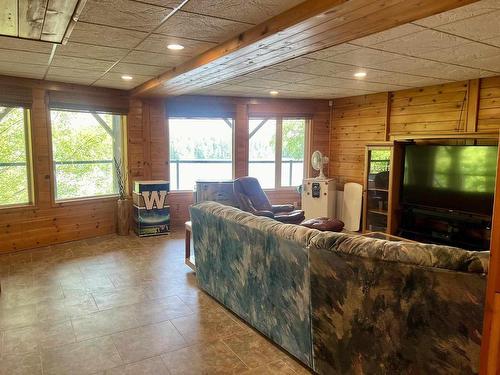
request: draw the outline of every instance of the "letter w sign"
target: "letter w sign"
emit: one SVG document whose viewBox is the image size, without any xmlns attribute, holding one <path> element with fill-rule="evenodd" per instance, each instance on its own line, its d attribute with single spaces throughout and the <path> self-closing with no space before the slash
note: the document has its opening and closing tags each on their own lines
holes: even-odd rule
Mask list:
<svg viewBox="0 0 500 375">
<path fill-rule="evenodd" d="M 165 203 L 165 200 L 167 195 L 167 191 L 142 191 L 141 194 L 144 200 L 145 206 L 147 210 L 150 210 L 156 207 L 157 208 L 163 208 Z"/>
</svg>

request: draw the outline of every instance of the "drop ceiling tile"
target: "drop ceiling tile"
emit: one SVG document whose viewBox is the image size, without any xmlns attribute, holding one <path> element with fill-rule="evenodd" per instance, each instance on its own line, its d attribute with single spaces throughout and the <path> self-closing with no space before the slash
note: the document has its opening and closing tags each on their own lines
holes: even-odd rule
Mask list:
<svg viewBox="0 0 500 375">
<path fill-rule="evenodd" d="M 348 70 L 352 70 L 352 67 L 348 65 L 329 62 L 321 60 L 313 60 L 305 64 L 291 68 L 292 71 L 305 73 L 317 75 L 328 76 L 334 75 L 340 72 Z"/>
<path fill-rule="evenodd" d="M 364 47 L 339 55 L 329 57 L 326 61 L 348 64 L 357 66 L 376 67 L 382 65 L 387 62 L 393 60 L 401 58 L 401 56 L 395 53 L 371 49 Z"/>
<path fill-rule="evenodd" d="M 110 72 L 114 72 L 123 74 L 132 75 L 133 76 L 138 75 L 155 76 L 165 72 L 166 68 L 162 67 L 147 65 L 134 64 L 124 63 L 119 63 L 110 70 Z"/>
<path fill-rule="evenodd" d="M 240 82 L 240 84 L 248 87 L 257 88 L 276 89 L 288 84 L 289 83 L 277 81 L 273 81 L 269 79 L 262 79 L 254 78 L 252 79 L 251 79 Z"/>
<path fill-rule="evenodd" d="M 389 83 L 381 83 L 365 81 L 358 80 L 354 79 L 349 79 L 351 80 L 346 80 L 340 85 L 335 86 L 341 89 L 362 90 L 374 92 L 374 93 L 379 92 L 394 91 L 406 89 L 408 88 L 408 86 L 391 84 Z"/>
<path fill-rule="evenodd" d="M 409 35 L 372 45 L 372 48 L 407 55 L 418 57 L 420 54 L 431 51 L 447 48 L 460 46 L 458 45 L 469 43 L 469 41 L 465 39 L 433 30 L 427 29 L 422 31 Z"/>
<path fill-rule="evenodd" d="M 480 59 L 474 60 L 469 61 L 471 62 L 467 62 L 465 63 L 469 66 L 473 66 L 477 68 L 483 69 L 496 74 L 500 73 L 500 53 L 499 55 L 487 57 L 484 57 Z M 484 73 L 485 74 L 489 75 L 489 73 L 487 72 L 480 72 L 482 77 Z"/>
<path fill-rule="evenodd" d="M 97 80 L 104 72 L 103 70 L 102 72 L 96 71 L 86 70 L 69 67 L 59 67 L 51 66 L 48 71 L 47 75 L 47 79 L 53 79 L 50 77 L 55 77 L 71 79 L 71 78 L 78 79 Z"/>
<path fill-rule="evenodd" d="M 75 57 L 61 56 L 56 53 L 52 61 L 51 66 L 65 68 L 88 70 L 100 72 L 104 72 L 112 66 L 113 62 L 100 60 L 91 59 Z"/>
<path fill-rule="evenodd" d="M 306 93 L 308 92 L 323 93 L 327 93 L 331 91 L 332 90 L 328 87 L 320 86 L 314 86 L 306 84 L 296 83 L 292 83 L 284 85 L 279 89 L 282 91 L 293 91 Z"/>
<path fill-rule="evenodd" d="M 149 65 L 163 67 L 172 67 L 180 64 L 190 59 L 190 57 L 154 53 L 150 52 L 136 51 L 131 51 L 122 61 L 126 63 Z"/>
<path fill-rule="evenodd" d="M 282 71 L 280 70 L 279 70 L 274 67 L 268 67 L 266 68 L 261 69 L 245 74 L 244 78 L 245 77 L 251 77 L 260 78 L 267 74 L 276 73 Z"/>
<path fill-rule="evenodd" d="M 443 31 L 456 35 L 468 38 L 477 41 L 482 41 L 500 36 L 500 11 L 487 13 L 474 17 L 455 22 L 437 27 L 437 29 Z"/>
<path fill-rule="evenodd" d="M 43 53 L 50 54 L 52 49 L 52 43 L 51 43 L 14 38 L 10 37 L 6 37 L 0 36 L 0 46 L 4 49 L 21 50 L 33 52 Z"/>
<path fill-rule="evenodd" d="M 231 0 L 220 0 L 218 1 L 208 0 L 189 1 L 183 9 L 187 11 L 218 17 L 249 23 L 258 24 L 299 4 L 305 0 L 253 0 L 249 1 Z"/>
<path fill-rule="evenodd" d="M 489 39 L 486 39 L 481 42 L 492 46 L 499 47 L 500 49 L 500 36 Z"/>
<path fill-rule="evenodd" d="M 251 79 L 247 76 L 238 76 L 240 77 L 235 77 L 224 81 L 223 84 L 227 85 L 231 85 L 234 84 L 238 85 L 244 82 L 250 81 Z M 261 78 L 259 77 L 253 77 L 256 79 Z"/>
<path fill-rule="evenodd" d="M 408 88 L 407 86 L 400 85 L 396 85 L 384 83 L 372 82 L 361 80 L 345 78 L 331 77 L 316 77 L 316 78 L 309 80 L 301 82 L 303 84 L 309 84 L 315 86 L 323 86 L 332 88 L 333 87 L 339 90 L 344 89 L 351 89 L 366 90 L 374 92 L 393 91 Z"/>
<path fill-rule="evenodd" d="M 172 9 L 160 7 L 154 5 L 128 0 L 88 0 L 80 16 L 79 20 L 85 22 L 148 32 L 152 31 Z"/>
<path fill-rule="evenodd" d="M 356 50 L 361 47 L 347 43 L 342 44 L 331 47 L 315 52 L 311 53 L 306 56 L 309 58 L 323 60 L 327 60 L 331 57 L 340 55 L 349 52 Z"/>
<path fill-rule="evenodd" d="M 384 70 L 415 75 L 418 75 L 449 80 L 457 80 L 455 81 L 479 78 L 480 74 L 480 69 L 464 67 L 422 59 L 410 57 L 406 57 L 396 60 L 386 62 L 384 66 Z"/>
<path fill-rule="evenodd" d="M 95 80 L 95 78 L 86 76 L 69 76 L 53 74 L 48 74 L 46 78 L 47 80 L 59 82 L 60 82 L 83 85 L 91 85 Z"/>
<path fill-rule="evenodd" d="M 132 48 L 140 42 L 148 33 L 143 32 L 123 29 L 99 25 L 90 24 L 78 21 L 70 37 L 70 42 L 77 42 L 95 45 L 98 46 L 107 46 L 119 48 Z"/>
<path fill-rule="evenodd" d="M 407 35 L 412 35 L 424 30 L 426 29 L 417 25 L 409 24 L 405 24 L 390 29 L 355 40 L 349 43 L 354 45 L 363 46 L 371 46 L 394 39 L 403 37 Z"/>
<path fill-rule="evenodd" d="M 278 71 L 280 72 L 276 72 L 269 74 L 264 75 L 263 78 L 266 79 L 285 82 L 290 83 L 294 83 L 303 81 L 316 77 L 316 76 L 309 74 L 297 72 L 287 71 Z"/>
<path fill-rule="evenodd" d="M 217 45 L 217 43 L 198 41 L 188 39 L 179 37 L 175 37 L 157 34 L 152 34 L 135 49 L 149 52 L 162 53 L 177 56 L 196 56 Z M 180 51 L 171 51 L 166 47 L 170 44 L 179 44 L 185 47 Z"/>
<path fill-rule="evenodd" d="M 121 74 L 117 73 L 108 73 L 102 78 L 93 84 L 93 86 L 97 86 L 104 87 L 122 89 L 129 90 L 151 79 L 155 77 L 151 76 L 143 76 L 135 75 L 131 81 L 126 81 L 121 78 Z"/>
<path fill-rule="evenodd" d="M 177 37 L 184 37 L 201 41 L 216 42 L 220 43 L 250 28 L 248 24 L 200 15 L 179 11 L 155 32 L 157 33 Z"/>
<path fill-rule="evenodd" d="M 44 75 L 47 68 L 46 66 L 42 65 L 28 64 L 17 62 L 0 61 L 0 74 L 5 75 L 16 76 L 29 78 L 42 79 Z"/>
<path fill-rule="evenodd" d="M 451 82 L 448 80 L 416 76 L 397 72 L 390 72 L 385 70 L 366 68 L 361 69 L 368 74 L 365 79 L 358 79 L 361 81 L 380 83 L 391 85 L 395 85 L 411 87 L 415 87 L 422 86 L 421 81 L 432 82 L 428 85 Z M 340 71 L 335 74 L 329 75 L 335 78 L 342 78 L 352 80 L 355 73 L 361 70 L 355 67 L 351 67 L 350 69 Z"/>
<path fill-rule="evenodd" d="M 438 61 L 458 64 L 473 67 L 481 67 L 483 59 L 495 56 L 500 55 L 500 48 L 491 46 L 476 42 L 471 42 L 451 48 L 441 49 L 420 54 L 420 57 Z"/>
<path fill-rule="evenodd" d="M 496 10 L 500 10 L 500 1 L 496 0 L 482 0 L 471 4 L 464 6 L 445 12 L 413 22 L 415 24 L 431 28 L 451 23 L 486 13 L 492 12 Z"/>
<path fill-rule="evenodd" d="M 434 85 L 448 83 L 452 81 L 436 78 L 423 77 L 406 74 L 396 73 L 388 73 L 385 75 L 380 75 L 375 78 L 369 80 L 375 82 L 405 86 L 412 88 L 413 87 L 418 87 Z"/>
<path fill-rule="evenodd" d="M 164 7 L 174 8 L 180 5 L 183 1 L 184 0 L 142 0 L 141 2 Z"/>
<path fill-rule="evenodd" d="M 295 68 L 303 65 L 309 63 L 313 62 L 313 60 L 307 58 L 299 57 L 298 58 L 294 58 L 271 66 L 270 68 L 281 70 L 287 70 Z"/>
<path fill-rule="evenodd" d="M 10 50 L 0 49 L 0 61 L 11 62 L 28 63 L 38 65 L 47 65 L 49 60 L 50 54 L 39 53 L 35 52 L 29 52 L 18 50 Z"/>
<path fill-rule="evenodd" d="M 122 58 L 126 55 L 128 51 L 127 49 L 110 47 L 89 45 L 75 42 L 69 42 L 65 45 L 58 45 L 56 52 L 56 55 L 63 56 L 78 57 L 110 61 L 116 61 Z"/>
</svg>

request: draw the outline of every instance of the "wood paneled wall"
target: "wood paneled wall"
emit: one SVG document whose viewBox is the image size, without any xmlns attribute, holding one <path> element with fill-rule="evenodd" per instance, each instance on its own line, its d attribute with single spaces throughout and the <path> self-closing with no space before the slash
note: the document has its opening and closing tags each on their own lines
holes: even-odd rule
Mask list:
<svg viewBox="0 0 500 375">
<path fill-rule="evenodd" d="M 365 145 L 370 143 L 405 137 L 419 137 L 433 135 L 450 136 L 477 132 L 482 134 L 499 132 L 500 126 L 500 76 L 478 80 L 466 81 L 385 93 L 338 99 L 333 100 L 333 112 L 330 136 L 330 161 L 329 168 L 330 176 L 337 178 L 340 185 L 349 182 L 363 183 Z"/>
<path fill-rule="evenodd" d="M 29 88 L 32 96 L 31 115 L 33 175 L 33 187 L 35 202 L 33 206 L 10 208 L 0 208 L 0 253 L 44 246 L 111 233 L 115 231 L 115 216 L 116 199 L 112 198 L 80 200 L 71 202 L 59 203 L 54 202 L 50 130 L 49 93 L 54 91 L 67 93 L 74 101 L 78 95 L 83 103 L 89 98 L 93 101 L 98 101 L 102 104 L 107 102 L 112 107 L 115 100 L 123 105 L 123 97 L 126 93 L 115 90 L 90 90 L 73 85 L 56 84 L 48 82 L 0 77 L 0 91 L 5 83 Z M 114 99 L 105 99 L 110 97 Z"/>
<path fill-rule="evenodd" d="M 342 186 L 347 182 L 355 182 L 362 183 L 364 170 L 365 146 L 368 142 L 385 141 L 385 136 L 387 97 L 386 93 L 338 99 L 334 100 L 330 137 L 329 168 L 329 177 L 337 177 L 337 186 Z"/>
<path fill-rule="evenodd" d="M 497 131 L 500 126 L 500 77 L 493 77 L 489 78 L 481 79 L 479 90 L 479 104 L 477 124 L 477 128 L 478 132 L 486 132 Z"/>
<path fill-rule="evenodd" d="M 247 176 L 248 172 L 248 117 L 253 116 L 271 115 L 290 116 L 304 116 L 310 118 L 311 122 L 310 138 L 306 163 L 310 160 L 310 154 L 315 150 L 319 150 L 326 155 L 329 149 L 329 137 L 330 111 L 329 102 L 324 100 L 296 100 L 274 99 L 260 99 L 190 96 L 183 97 L 177 97 L 167 101 L 167 116 L 214 116 L 231 115 L 235 119 L 234 160 L 234 173 L 235 177 Z M 189 218 L 188 206 L 193 203 L 192 192 L 172 192 L 169 197 L 170 201 L 172 223 L 173 227 L 181 227 Z M 270 199 L 275 204 L 299 202 L 301 197 L 294 189 L 278 189 L 266 191 Z"/>
</svg>

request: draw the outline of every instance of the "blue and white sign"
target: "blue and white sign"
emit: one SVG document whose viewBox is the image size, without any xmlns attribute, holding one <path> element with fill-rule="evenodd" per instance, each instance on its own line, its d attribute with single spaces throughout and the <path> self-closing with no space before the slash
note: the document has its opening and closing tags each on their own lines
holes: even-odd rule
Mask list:
<svg viewBox="0 0 500 375">
<path fill-rule="evenodd" d="M 167 200 L 169 189 L 169 181 L 135 181 L 133 192 L 135 231 L 140 236 L 151 236 L 165 234 L 169 233 L 170 227 L 170 209 Z"/>
</svg>

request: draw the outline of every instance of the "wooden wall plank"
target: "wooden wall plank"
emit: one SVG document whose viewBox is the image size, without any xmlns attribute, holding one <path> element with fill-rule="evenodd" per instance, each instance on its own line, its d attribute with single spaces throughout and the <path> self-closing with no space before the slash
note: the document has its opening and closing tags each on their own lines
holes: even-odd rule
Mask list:
<svg viewBox="0 0 500 375">
<path fill-rule="evenodd" d="M 480 91 L 480 79 L 475 79 L 469 81 L 467 96 L 467 113 L 465 129 L 468 132 L 476 132 L 477 130 L 478 115 L 478 111 Z"/>
<path fill-rule="evenodd" d="M 500 129 L 500 77 L 492 77 L 481 79 L 479 93 L 478 115 L 477 124 L 477 132 L 488 132 Z"/>
<path fill-rule="evenodd" d="M 388 93 L 381 93 L 347 98 L 335 99 L 333 103 L 333 118 L 330 131 L 330 151 L 329 176 L 337 178 L 337 185 L 340 190 L 346 182 L 352 182 L 363 183 L 365 150 L 365 145 L 370 142 L 379 141 L 384 141 L 387 121 Z"/>
</svg>

